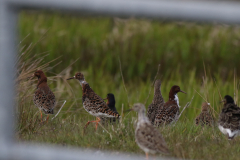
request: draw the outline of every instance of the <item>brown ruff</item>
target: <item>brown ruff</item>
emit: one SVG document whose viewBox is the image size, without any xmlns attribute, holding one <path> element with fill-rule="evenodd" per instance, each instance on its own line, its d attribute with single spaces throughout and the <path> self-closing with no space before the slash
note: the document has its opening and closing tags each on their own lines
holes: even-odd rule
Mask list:
<svg viewBox="0 0 240 160">
<path fill-rule="evenodd" d="M 90 87 L 88 83 L 84 83 L 82 84 L 82 88 L 83 94 L 82 99 L 84 106 L 85 109 L 93 115 L 99 117 L 119 117 L 121 116 L 117 113 L 111 110 L 100 96 L 97 95 Z M 104 114 L 106 115 L 103 115 Z M 100 116 L 97 116 L 98 115 Z"/>
<path fill-rule="evenodd" d="M 155 119 L 157 111 L 161 108 L 162 108 L 164 104 L 164 100 L 161 93 L 161 82 L 158 78 L 158 80 L 156 80 L 154 87 L 154 97 L 152 103 L 148 106 L 147 115 L 147 116 L 152 124 L 154 124 Z"/>
<path fill-rule="evenodd" d="M 34 104 L 41 110 L 46 114 L 53 114 L 53 110 L 56 104 L 55 97 L 53 93 L 50 89 L 48 85 L 47 84 L 47 78 L 44 73 L 40 70 L 39 70 L 34 73 L 34 76 L 38 77 L 37 89 L 34 94 L 33 99 Z"/>
<path fill-rule="evenodd" d="M 213 124 L 213 119 L 211 115 L 208 110 L 209 105 L 207 104 L 209 103 L 204 102 L 202 105 L 202 109 L 201 113 L 197 116 L 195 120 L 195 124 L 198 125 L 200 124 L 202 126 L 206 125 L 207 126 L 212 126 Z"/>
<path fill-rule="evenodd" d="M 159 126 L 162 124 L 169 124 L 177 120 L 178 119 L 179 111 L 179 107 L 176 101 L 175 96 L 178 92 L 181 92 L 186 93 L 183 91 L 181 91 L 179 86 L 175 85 L 173 85 L 169 93 L 169 100 L 165 103 L 163 107 L 159 109 L 156 115 L 154 125 L 158 127 Z"/>
</svg>

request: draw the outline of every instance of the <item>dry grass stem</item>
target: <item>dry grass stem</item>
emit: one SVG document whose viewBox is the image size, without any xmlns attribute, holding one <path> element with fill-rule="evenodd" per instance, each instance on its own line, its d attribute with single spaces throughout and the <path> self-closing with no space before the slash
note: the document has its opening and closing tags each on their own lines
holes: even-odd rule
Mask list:
<svg viewBox="0 0 240 160">
<path fill-rule="evenodd" d="M 112 135 L 100 122 L 99 124 L 104 130 L 105 131 L 109 134 L 111 141 L 112 139 Z"/>
<path fill-rule="evenodd" d="M 58 115 L 65 104 L 66 103 L 66 99 L 57 113 L 51 120 L 52 120 L 58 116 L 56 115 Z"/>
<path fill-rule="evenodd" d="M 125 91 L 126 91 L 128 102 L 128 106 L 130 106 L 128 92 L 124 81 L 123 72 L 122 74 L 122 69 L 120 57 L 118 57 L 119 61 L 119 63 L 120 71 L 123 83 Z"/>
<path fill-rule="evenodd" d="M 189 103 L 188 101 L 187 103 L 183 109 L 182 110 L 178 117 L 178 120 L 180 118 L 183 112 L 191 103 L 194 97 L 194 95 Z"/>
<path fill-rule="evenodd" d="M 195 91 L 196 92 L 200 95 L 205 102 L 208 102 L 201 94 L 194 89 Z"/>
</svg>

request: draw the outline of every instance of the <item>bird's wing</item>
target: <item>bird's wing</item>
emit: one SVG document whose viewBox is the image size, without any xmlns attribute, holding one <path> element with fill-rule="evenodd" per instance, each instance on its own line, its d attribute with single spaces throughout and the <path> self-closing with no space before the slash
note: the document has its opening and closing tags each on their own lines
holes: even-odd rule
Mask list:
<svg viewBox="0 0 240 160">
<path fill-rule="evenodd" d="M 154 151 L 163 153 L 168 154 L 169 152 L 167 145 L 164 139 L 158 130 L 155 128 L 149 123 L 142 123 L 137 129 L 135 134 L 136 138 L 136 142 L 141 146 L 145 146 L 144 147 Z"/>
<path fill-rule="evenodd" d="M 48 88 L 48 90 L 45 89 L 47 88 L 39 88 L 35 91 L 33 100 L 35 105 L 40 108 L 45 112 L 48 112 L 54 108 L 56 104 L 55 97 L 55 96 L 52 91 Z"/>
<path fill-rule="evenodd" d="M 232 130 L 236 130 L 240 129 L 240 109 L 237 105 L 233 104 L 227 104 L 222 110 L 221 114 L 219 115 L 219 119 L 218 123 L 225 128 L 230 128 Z"/>
<path fill-rule="evenodd" d="M 168 124 L 174 121 L 176 117 L 179 113 L 179 107 L 174 103 L 167 103 L 162 107 L 164 108 L 160 109 L 156 116 L 154 124 L 157 126 L 160 126 L 158 125 L 165 123 L 163 124 Z"/>
<path fill-rule="evenodd" d="M 211 126 L 213 122 L 213 119 L 210 113 L 206 111 L 202 111 L 204 112 L 201 112 L 199 116 L 195 119 L 196 125 L 200 125 L 199 124 L 202 126 L 206 125 Z"/>
<path fill-rule="evenodd" d="M 119 117 L 121 116 L 117 113 L 111 110 L 107 105 L 104 100 L 93 91 L 88 84 L 83 84 L 82 89 L 83 87 L 83 93 L 82 100 L 84 105 L 88 107 L 85 108 L 87 108 L 86 110 L 94 112 L 98 114 L 99 114 L 100 118 L 101 116 L 108 117 Z"/>
<path fill-rule="evenodd" d="M 155 117 L 156 115 L 156 111 L 155 106 L 152 102 L 148 107 L 147 114 L 147 116 L 149 120 L 153 125 L 154 123 Z"/>
</svg>

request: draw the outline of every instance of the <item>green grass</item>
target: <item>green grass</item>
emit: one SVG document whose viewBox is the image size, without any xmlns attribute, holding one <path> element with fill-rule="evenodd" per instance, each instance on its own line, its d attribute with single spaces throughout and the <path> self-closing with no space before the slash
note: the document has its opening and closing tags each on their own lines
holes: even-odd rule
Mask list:
<svg viewBox="0 0 240 160">
<path fill-rule="evenodd" d="M 239 67 L 239 41 L 240 31 L 237 26 L 206 25 L 187 23 L 170 23 L 142 20 L 122 20 L 98 17 L 81 17 L 57 14 L 34 12 L 23 12 L 20 16 L 19 28 L 20 38 L 24 39 L 20 46 L 26 46 L 23 50 L 28 52 L 21 59 L 18 65 L 22 66 L 19 70 L 18 100 L 19 104 L 17 109 L 18 123 L 16 130 L 16 136 L 19 141 L 32 141 L 40 143 L 51 143 L 66 146 L 73 146 L 141 154 L 144 156 L 144 152 L 137 146 L 134 140 L 134 125 L 137 117 L 137 113 L 121 113 L 122 111 L 130 108 L 136 102 L 146 103 L 146 107 L 151 103 L 153 96 L 152 83 L 157 72 L 158 64 L 162 64 L 157 78 L 161 78 L 162 82 L 161 91 L 166 102 L 170 88 L 175 84 L 180 86 L 187 94 L 178 93 L 181 109 L 194 97 L 190 106 L 186 109 L 176 125 L 159 128 L 171 151 L 170 157 L 193 159 L 237 159 L 240 155 L 239 136 L 233 141 L 229 142 L 216 126 L 208 128 L 202 128 L 194 125 L 194 119 L 200 112 L 202 102 L 206 99 L 211 105 L 211 111 L 216 121 L 222 107 L 220 103 L 221 97 L 227 94 L 232 96 L 236 93 L 235 99 L 239 104 L 238 93 L 239 84 L 238 75 L 240 71 L 236 70 L 234 85 L 234 69 Z M 81 87 L 76 80 L 66 81 L 69 77 L 74 75 L 77 70 L 84 73 L 86 79 L 97 94 L 104 98 L 110 93 L 114 93 L 116 100 L 116 109 L 122 114 L 122 123 L 111 126 L 99 126 L 98 130 L 94 133 L 94 126 L 90 124 L 84 135 L 83 128 L 86 122 L 95 118 L 87 113 L 82 107 L 81 92 Z M 48 84 L 55 94 L 58 104 L 55 110 L 56 114 L 65 99 L 67 101 L 57 118 L 47 124 L 40 124 L 40 114 L 32 101 L 32 95 L 36 87 L 37 81 L 27 79 L 38 68 L 43 69 L 48 75 Z M 122 66 L 122 71 L 127 91 L 125 90 L 120 71 L 120 61 Z M 50 54 L 43 59 L 37 59 L 46 52 Z M 35 59 L 35 66 L 29 67 Z M 53 62 L 47 63 L 59 57 L 61 57 Z M 35 45 L 28 48 L 31 43 Z M 203 60 L 206 67 L 204 70 Z M 204 99 L 197 93 L 198 91 Z"/>
<path fill-rule="evenodd" d="M 177 69 L 183 73 L 188 74 L 190 69 L 195 69 L 197 78 L 201 78 L 203 73 L 202 65 L 204 60 L 206 67 L 210 70 L 212 75 L 219 74 L 225 80 L 229 75 L 228 70 L 236 69 L 240 67 L 239 61 L 240 57 L 240 31 L 238 26 L 214 25 L 208 25 L 189 23 L 167 23 L 155 21 L 139 20 L 130 19 L 128 20 L 121 20 L 110 18 L 79 16 L 73 16 L 57 14 L 37 12 L 32 11 L 30 12 L 23 12 L 20 16 L 19 26 L 20 40 L 29 35 L 28 38 L 24 40 L 24 44 L 34 43 L 38 42 L 31 52 L 38 53 L 48 52 L 50 56 L 46 57 L 48 61 L 60 56 L 62 61 L 61 65 L 53 69 L 52 72 L 58 73 L 75 60 L 79 58 L 79 62 L 73 65 L 73 71 L 85 70 L 91 67 L 100 68 L 102 73 L 107 73 L 113 76 L 119 77 L 119 71 L 118 56 L 122 61 L 122 67 L 126 81 L 131 81 L 137 79 L 146 80 L 150 77 L 153 78 L 157 70 L 158 63 L 162 65 L 160 71 L 167 78 L 171 77 L 171 73 Z M 96 74 L 100 70 L 92 70 Z M 183 75 L 179 78 L 184 79 Z M 240 71 L 236 70 L 239 75 Z"/>
</svg>

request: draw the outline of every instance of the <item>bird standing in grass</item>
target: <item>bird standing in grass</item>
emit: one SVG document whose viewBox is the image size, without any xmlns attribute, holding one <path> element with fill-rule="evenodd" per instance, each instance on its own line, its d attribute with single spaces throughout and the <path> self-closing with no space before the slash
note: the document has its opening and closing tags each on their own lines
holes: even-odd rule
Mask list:
<svg viewBox="0 0 240 160">
<path fill-rule="evenodd" d="M 33 99 L 34 104 L 40 109 L 41 117 L 41 121 L 42 119 L 42 111 L 46 114 L 48 115 L 46 121 L 48 121 L 49 115 L 54 113 L 54 108 L 56 104 L 55 97 L 53 93 L 50 89 L 48 85 L 47 84 L 47 78 L 43 72 L 44 71 L 38 70 L 32 75 L 35 76 L 38 78 L 37 89 L 34 94 Z"/>
<path fill-rule="evenodd" d="M 154 124 L 154 123 L 157 111 L 162 107 L 163 107 L 164 103 L 164 100 L 161 93 L 161 82 L 159 79 L 155 81 L 154 90 L 154 97 L 152 103 L 148 106 L 147 115 L 147 116 L 152 124 L 153 126 Z"/>
<path fill-rule="evenodd" d="M 182 91 L 179 86 L 175 85 L 173 85 L 169 93 L 169 98 L 168 102 L 165 103 L 163 107 L 159 109 L 156 115 L 154 125 L 158 127 L 159 126 L 162 124 L 171 124 L 173 122 L 177 121 L 179 117 L 179 107 L 180 109 L 179 103 L 179 99 L 177 95 L 178 92 L 181 92 L 186 94 L 186 92 Z"/>
<path fill-rule="evenodd" d="M 95 122 L 96 124 L 96 131 L 99 123 L 101 119 L 100 118 L 104 117 L 115 118 L 113 117 L 119 118 L 120 116 L 119 114 L 111 110 L 104 101 L 101 97 L 96 94 L 85 80 L 84 76 L 82 73 L 78 72 L 73 77 L 66 79 L 68 80 L 73 79 L 77 79 L 80 83 L 82 87 L 82 91 L 83 95 L 82 96 L 82 100 L 83 106 L 86 111 L 92 115 L 97 117 L 97 120 L 93 121 L 88 121 L 86 125 L 85 124 L 85 129 L 90 123 Z"/>
<path fill-rule="evenodd" d="M 117 111 L 116 107 L 115 106 L 115 99 L 114 94 L 110 93 L 108 93 L 107 96 L 108 97 L 103 100 L 107 100 L 107 103 L 106 103 L 111 110 L 116 113 L 119 114 Z M 102 117 L 101 120 L 101 122 L 105 123 L 103 124 L 108 124 L 106 123 L 110 122 L 110 124 L 116 122 L 117 119 L 120 119 L 118 118 L 113 117 L 115 118 L 106 118 Z"/>
<path fill-rule="evenodd" d="M 227 135 L 229 140 L 232 140 L 235 136 L 240 134 L 240 108 L 235 104 L 233 99 L 231 96 L 227 95 L 226 95 L 223 100 L 224 106 L 219 116 L 218 125 L 218 127 L 223 134 Z"/>
<path fill-rule="evenodd" d="M 134 104 L 133 108 L 131 110 L 138 112 L 138 119 L 137 126 L 135 130 L 135 138 L 136 142 L 140 148 L 144 151 L 146 155 L 146 159 L 148 159 L 148 153 L 154 154 L 157 153 L 169 154 L 169 151 L 166 143 L 164 139 L 158 130 L 155 128 L 154 127 L 149 120 L 145 115 L 146 110 L 144 105 L 140 103 L 136 103 L 138 104 Z"/>
<path fill-rule="evenodd" d="M 202 112 L 197 116 L 195 120 L 195 124 L 198 125 L 200 124 L 202 126 L 206 125 L 208 126 L 212 126 L 213 124 L 213 120 L 212 116 L 209 112 L 208 109 L 210 104 L 206 102 L 205 101 L 202 105 Z"/>
</svg>

